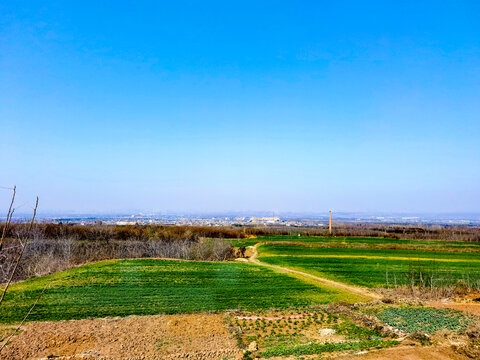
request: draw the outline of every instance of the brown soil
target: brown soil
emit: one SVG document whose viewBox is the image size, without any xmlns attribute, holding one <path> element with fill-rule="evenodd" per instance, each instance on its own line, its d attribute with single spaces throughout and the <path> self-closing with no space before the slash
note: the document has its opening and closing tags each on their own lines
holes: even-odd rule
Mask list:
<svg viewBox="0 0 480 360">
<path fill-rule="evenodd" d="M 27 324 L 23 329 L 22 333 L 14 337 L 11 342 L 0 354 L 0 359 L 39 359 L 43 358 L 66 359 L 177 359 L 181 358 L 196 359 L 220 359 L 224 358 L 241 359 L 242 352 L 237 347 L 235 339 L 226 329 L 222 315 L 210 314 L 191 315 L 132 316 L 125 318 L 77 320 L 54 322 L 40 322 Z"/>
<path fill-rule="evenodd" d="M 445 302 L 428 302 L 428 306 L 442 309 L 446 309 L 446 308 L 455 310 L 465 312 L 479 316 L 480 316 L 480 303 L 467 303 Z"/>
<path fill-rule="evenodd" d="M 423 347 L 421 346 L 399 346 L 380 350 L 369 351 L 369 352 L 345 355 L 337 357 L 334 359 L 348 360 L 352 359 L 367 360 L 430 360 L 464 360 L 468 358 L 458 354 L 450 347 L 428 346 Z"/>
</svg>

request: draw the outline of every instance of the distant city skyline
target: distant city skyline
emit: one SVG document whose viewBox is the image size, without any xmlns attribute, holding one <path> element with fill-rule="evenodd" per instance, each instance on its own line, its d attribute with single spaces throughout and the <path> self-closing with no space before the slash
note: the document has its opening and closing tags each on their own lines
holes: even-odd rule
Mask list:
<svg viewBox="0 0 480 360">
<path fill-rule="evenodd" d="M 248 211 L 243 212 L 231 211 L 226 212 L 189 213 L 185 212 L 164 212 L 156 213 L 152 212 L 106 213 L 78 213 L 48 212 L 38 213 L 36 218 L 38 222 L 60 222 L 87 225 L 101 221 L 105 224 L 115 224 L 119 225 L 136 224 L 194 225 L 216 226 L 221 225 L 256 225 L 294 226 L 324 226 L 328 223 L 329 213 L 325 212 L 311 213 Z M 334 223 L 391 224 L 406 225 L 410 224 L 431 225 L 465 225 L 480 226 L 480 213 L 442 213 L 370 213 L 348 212 L 332 212 Z M 27 221 L 31 219 L 32 213 L 17 213 L 14 221 Z M 0 212 L 0 221 L 6 216 Z"/>
<path fill-rule="evenodd" d="M 29 210 L 37 194 L 40 198 L 39 213 L 123 213 L 144 211 L 193 213 L 247 211 L 320 213 L 327 210 L 370 213 L 480 213 L 480 3 L 475 1 L 335 2 L 247 1 L 239 3 L 216 1 L 188 2 L 54 2 L 49 0 L 36 3 L 1 2 L 0 7 L 0 187 L 18 186 L 18 215 Z M 0 215 L 8 209 L 9 190 L 0 189 Z"/>
</svg>

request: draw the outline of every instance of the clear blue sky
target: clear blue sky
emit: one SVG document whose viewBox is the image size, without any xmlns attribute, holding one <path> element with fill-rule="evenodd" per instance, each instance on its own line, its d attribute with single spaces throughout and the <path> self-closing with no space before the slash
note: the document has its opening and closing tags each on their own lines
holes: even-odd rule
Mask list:
<svg viewBox="0 0 480 360">
<path fill-rule="evenodd" d="M 0 5 L 0 186 L 18 185 L 20 201 L 30 201 L 38 193 L 42 211 L 88 211 L 103 212 L 141 210 L 184 211 L 262 210 L 275 211 L 335 211 L 456 212 L 480 212 L 480 6 L 478 1 L 154 1 L 2 1 Z M 5 209 L 7 192 L 2 189 L 0 199 Z"/>
</svg>

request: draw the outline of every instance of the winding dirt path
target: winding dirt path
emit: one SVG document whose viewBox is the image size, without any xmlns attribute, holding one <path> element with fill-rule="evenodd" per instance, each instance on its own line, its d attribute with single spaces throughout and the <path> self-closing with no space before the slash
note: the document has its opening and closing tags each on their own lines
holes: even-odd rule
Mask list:
<svg viewBox="0 0 480 360">
<path fill-rule="evenodd" d="M 267 264 L 262 262 L 257 259 L 258 255 L 257 247 L 263 243 L 258 243 L 253 246 L 249 247 L 252 251 L 252 253 L 248 260 L 251 264 L 252 263 L 270 268 L 280 272 L 288 273 L 294 276 L 307 278 L 313 280 L 321 285 L 336 289 L 372 300 L 378 300 L 382 298 L 382 296 L 369 290 L 365 288 L 346 284 L 314 275 L 304 272 L 276 265 Z"/>
</svg>

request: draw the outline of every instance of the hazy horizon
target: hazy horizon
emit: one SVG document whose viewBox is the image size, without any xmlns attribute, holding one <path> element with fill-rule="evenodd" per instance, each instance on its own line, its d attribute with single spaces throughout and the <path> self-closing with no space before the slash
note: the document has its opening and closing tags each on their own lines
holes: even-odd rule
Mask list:
<svg viewBox="0 0 480 360">
<path fill-rule="evenodd" d="M 200 212 L 196 211 L 147 211 L 139 209 L 132 209 L 123 211 L 101 212 L 55 211 L 47 211 L 39 209 L 37 212 L 37 219 L 42 220 L 54 218 L 72 218 L 85 219 L 90 217 L 99 219 L 116 218 L 130 218 L 133 216 L 137 218 L 145 218 L 180 217 L 192 218 L 210 217 L 214 218 L 231 217 L 279 217 L 283 219 L 293 218 L 298 219 L 322 219 L 326 221 L 329 215 L 329 211 L 303 212 L 282 211 L 280 212 L 261 210 L 233 210 Z M 382 219 L 399 221 L 404 220 L 410 220 L 414 222 L 416 217 L 421 221 L 433 222 L 440 221 L 461 221 L 465 220 L 477 223 L 480 219 L 480 213 L 456 212 L 357 212 L 341 211 L 332 210 L 332 218 L 337 221 L 352 221 L 356 220 L 373 221 L 377 220 L 381 223 Z M 15 213 L 16 220 L 21 220 L 30 219 L 32 215 L 32 210 L 28 211 L 20 211 Z M 0 211 L 0 219 L 6 215 L 6 211 Z"/>
<path fill-rule="evenodd" d="M 51 212 L 103 213 L 139 211 L 203 212 L 254 211 L 316 213 L 330 209 L 347 212 L 394 213 L 480 213 L 480 46 L 479 3 L 474 1 L 414 2 L 345 2 L 341 4 L 310 2 L 243 2 L 236 5 L 219 1 L 127 4 L 122 2 L 42 3 L 21 4 L 7 1 L 0 5 L 0 147 L 1 158 L 0 187 L 18 186 L 18 214 L 29 210 L 38 194 L 40 214 Z M 0 214 L 8 208 L 10 191 L 0 188 Z"/>
</svg>

